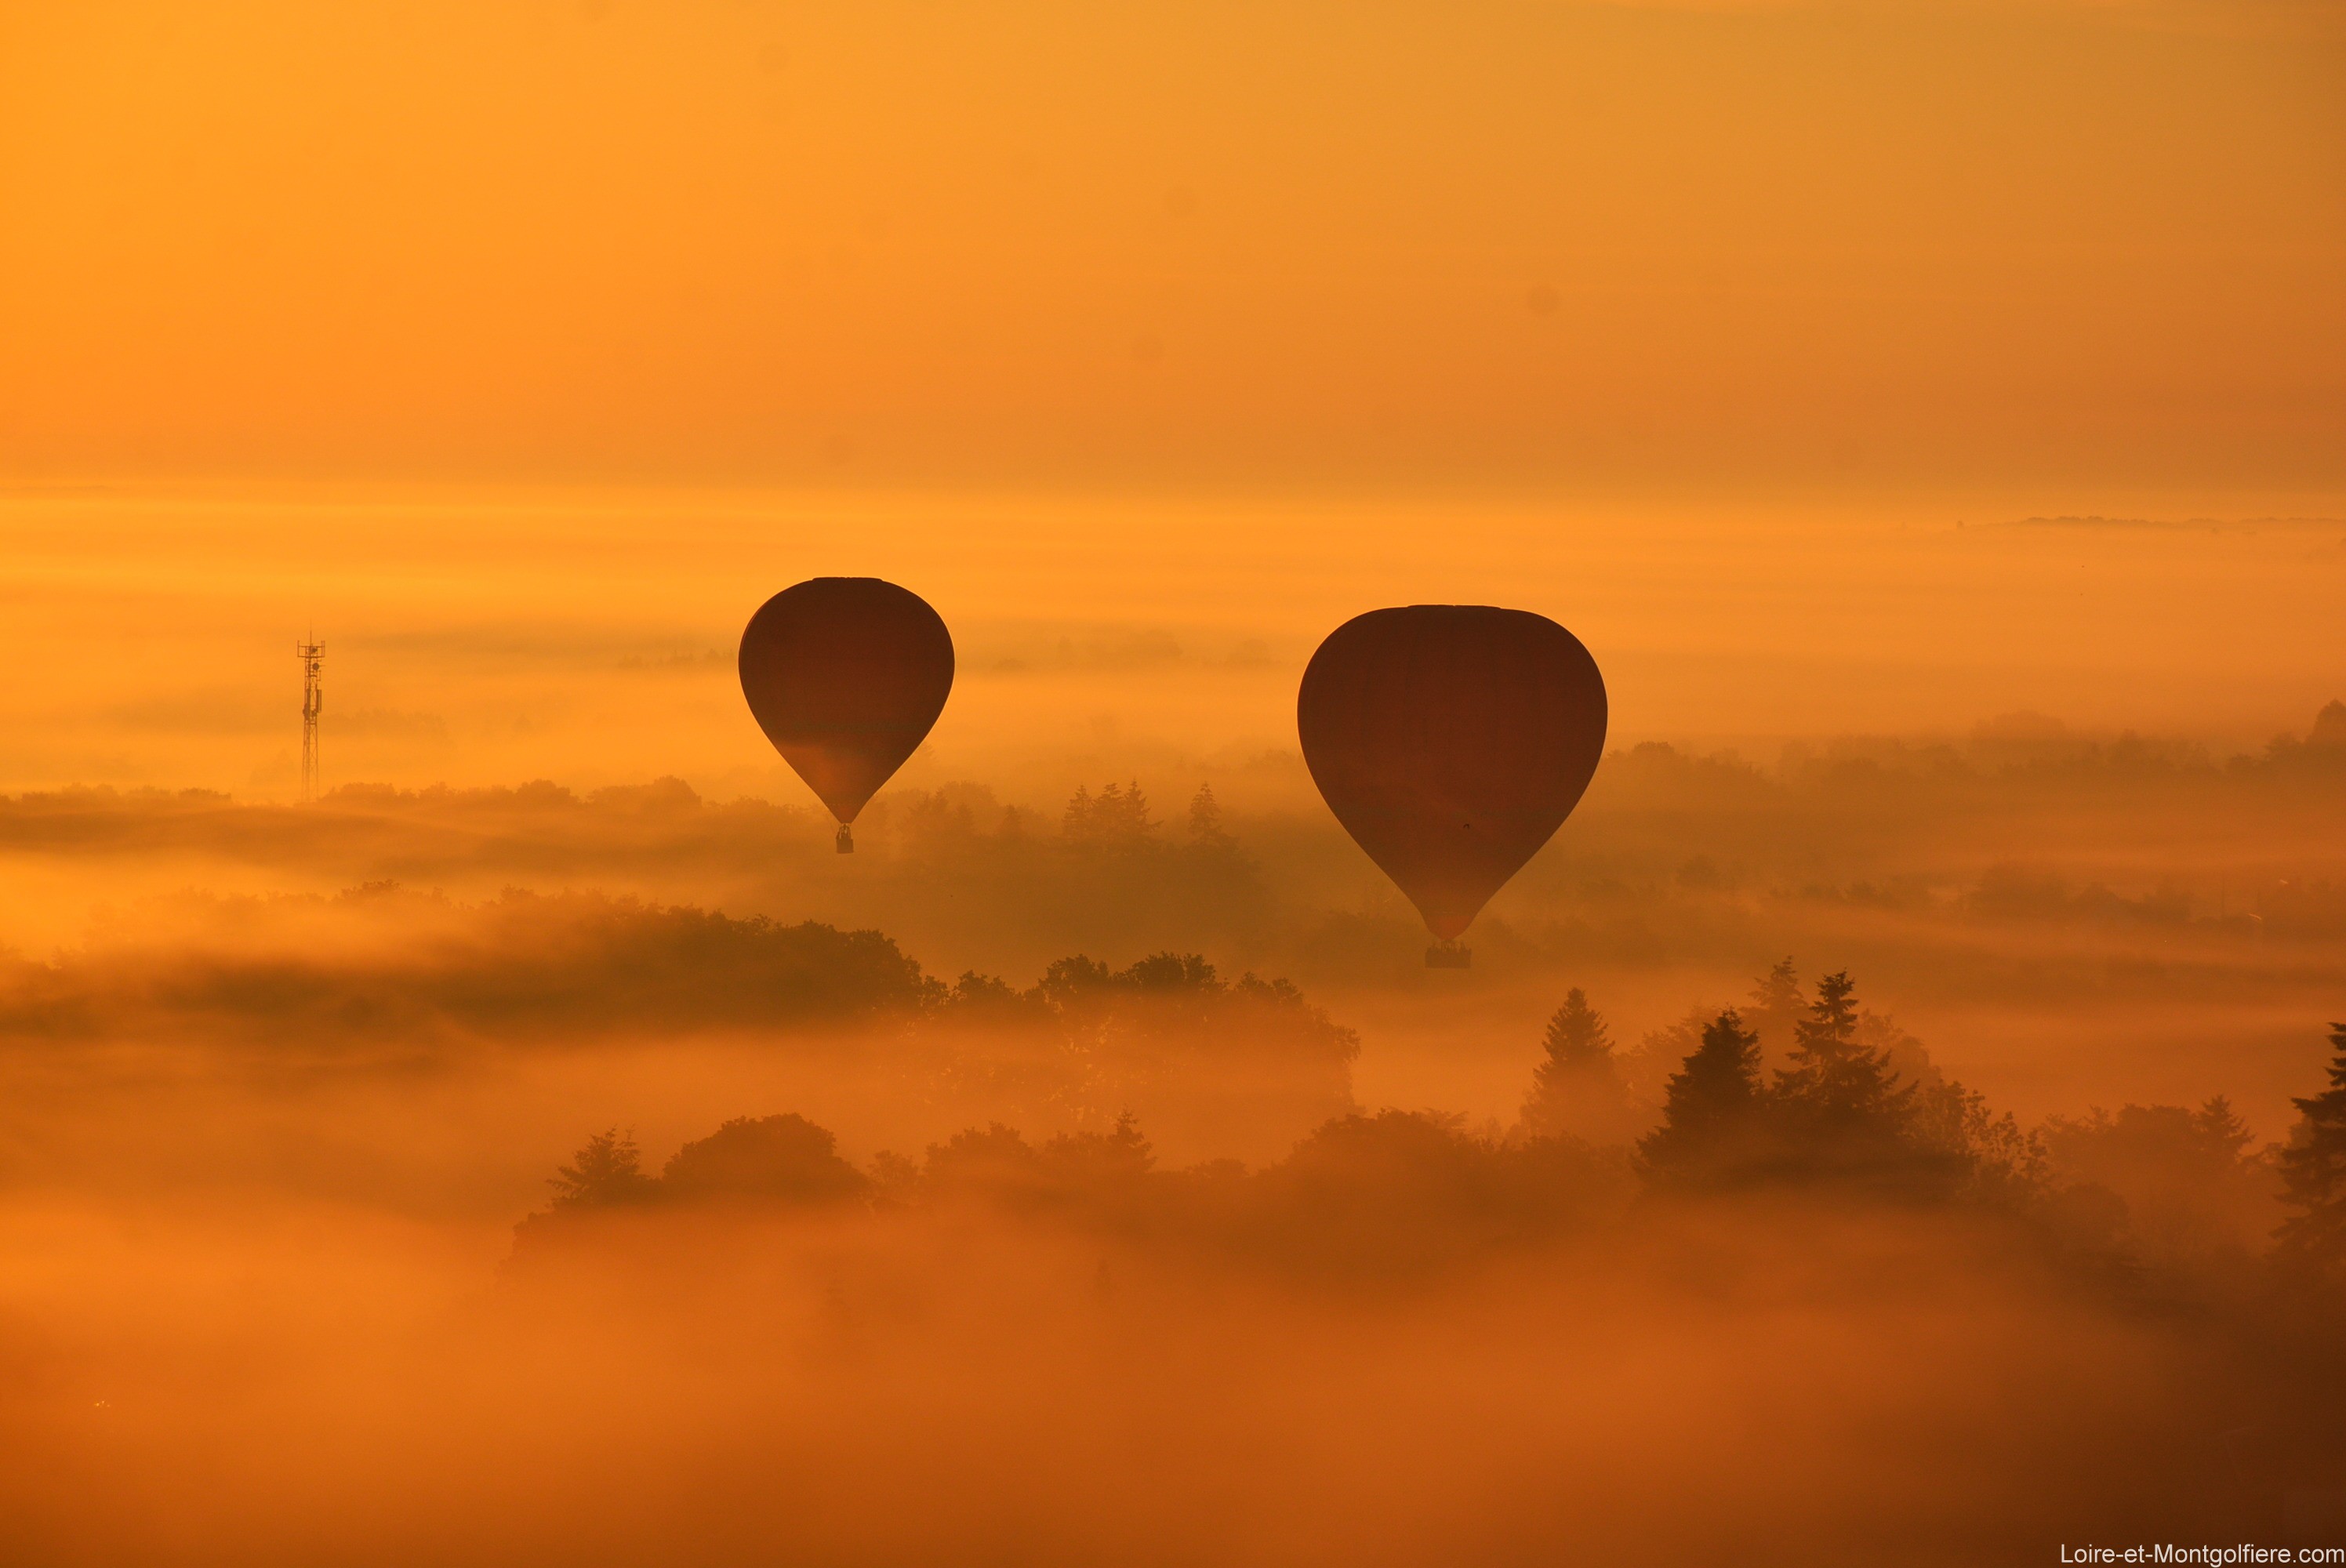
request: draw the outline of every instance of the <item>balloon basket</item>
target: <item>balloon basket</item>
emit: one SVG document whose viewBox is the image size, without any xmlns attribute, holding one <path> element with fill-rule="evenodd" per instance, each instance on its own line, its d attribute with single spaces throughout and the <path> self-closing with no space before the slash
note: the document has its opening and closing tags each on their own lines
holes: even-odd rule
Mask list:
<svg viewBox="0 0 2346 1568">
<path fill-rule="evenodd" d="M 838 828 L 834 841 L 835 853 L 842 854 L 852 854 L 855 848 L 850 827 L 843 824 Z"/>
<path fill-rule="evenodd" d="M 1425 954 L 1425 965 L 1430 968 L 1465 970 L 1471 968 L 1472 950 L 1454 942 L 1440 942 L 1427 948 Z"/>
</svg>

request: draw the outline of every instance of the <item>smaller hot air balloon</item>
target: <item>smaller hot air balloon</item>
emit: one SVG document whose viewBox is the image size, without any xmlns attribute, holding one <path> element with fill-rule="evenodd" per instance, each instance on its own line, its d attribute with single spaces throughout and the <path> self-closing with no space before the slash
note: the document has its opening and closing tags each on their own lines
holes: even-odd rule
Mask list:
<svg viewBox="0 0 2346 1568">
<path fill-rule="evenodd" d="M 1416 606 L 1372 611 L 1345 623 L 1325 639 L 1306 667 L 1298 697 L 1298 738 L 1313 779 L 1341 825 L 1417 908 L 1438 942 L 1426 955 L 1430 965 L 1464 968 L 1468 953 L 1455 942 L 1489 900 L 1557 830 L 1581 797 L 1601 757 L 1608 713 L 1603 680 L 1592 656 L 1571 632 L 1545 617 L 1525 611 L 1476 606 Z"/>
<path fill-rule="evenodd" d="M 741 685 L 750 710 L 769 740 L 837 819 L 836 850 L 852 852 L 851 824 L 873 794 L 919 747 L 944 707 L 954 679 L 954 656 L 950 632 L 932 606 L 915 594 L 878 578 L 824 577 L 800 583 L 770 598 L 750 619 L 742 636 L 739 658 Z"/>
</svg>

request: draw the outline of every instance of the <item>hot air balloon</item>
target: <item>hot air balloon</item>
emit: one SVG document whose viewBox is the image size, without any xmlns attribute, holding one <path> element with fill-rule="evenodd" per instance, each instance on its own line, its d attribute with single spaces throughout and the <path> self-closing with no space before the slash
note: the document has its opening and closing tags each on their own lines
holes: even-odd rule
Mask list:
<svg viewBox="0 0 2346 1568">
<path fill-rule="evenodd" d="M 1426 955 L 1429 965 L 1464 968 L 1469 958 L 1456 941 L 1491 898 L 1556 830 L 1581 798 L 1601 757 L 1608 711 L 1603 679 L 1590 653 L 1568 630 L 1536 613 L 1480 606 L 1415 606 L 1373 610 L 1345 623 L 1328 636 L 1309 662 L 1298 695 L 1298 729 L 1306 764 L 1328 805 L 1347 831 L 1418 909 L 1438 943 Z"/>
<path fill-rule="evenodd" d="M 740 681 L 750 710 L 769 740 L 837 819 L 836 848 L 842 854 L 853 851 L 851 824 L 873 794 L 919 746 L 941 713 L 952 686 L 955 658 L 950 633 L 935 611 L 917 595 L 878 578 L 823 576 L 801 583 L 772 596 L 753 615 L 743 634 L 739 657 Z"/>
</svg>

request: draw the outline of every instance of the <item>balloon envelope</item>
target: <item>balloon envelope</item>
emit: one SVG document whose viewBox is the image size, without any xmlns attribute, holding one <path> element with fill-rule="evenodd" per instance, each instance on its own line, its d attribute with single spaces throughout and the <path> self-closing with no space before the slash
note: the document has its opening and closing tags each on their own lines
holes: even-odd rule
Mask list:
<svg viewBox="0 0 2346 1568">
<path fill-rule="evenodd" d="M 739 658 L 741 684 L 751 712 L 769 739 L 842 825 L 850 822 L 923 739 L 941 712 L 952 686 L 955 660 L 950 634 L 936 612 L 918 596 L 878 578 L 825 577 L 802 582 L 774 596 L 755 613 L 743 634 Z"/>
<path fill-rule="evenodd" d="M 1415 606 L 1371 611 L 1342 625 L 1323 642 L 1306 668 L 1299 693 L 1297 727 L 1305 760 L 1324 799 L 1348 832 L 1413 902 L 1436 937 L 1448 942 L 1462 933 L 1501 886 L 1550 838 L 1579 800 L 1602 755 L 1608 709 L 1601 674 L 1584 645 L 1562 626 L 1532 612 L 1474 606 Z"/>
</svg>

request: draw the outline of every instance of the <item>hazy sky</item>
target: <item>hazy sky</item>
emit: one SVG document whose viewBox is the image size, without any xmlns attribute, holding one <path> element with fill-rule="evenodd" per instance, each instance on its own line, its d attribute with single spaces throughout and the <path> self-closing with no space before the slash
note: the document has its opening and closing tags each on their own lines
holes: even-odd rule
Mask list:
<svg viewBox="0 0 2346 1568">
<path fill-rule="evenodd" d="M 2346 691 L 2346 0 L 0 0 L 0 1529 L 12 1562 L 1005 1561 L 1401 1563 L 1622 1555 L 1657 1561 L 2022 1561 L 2015 1542 L 2216 1539 L 2325 1448 L 2345 1379 L 2249 1263 L 2280 1216 L 2263 1166 L 2199 1159 L 2186 1106 L 2226 1094 L 2261 1141 L 2287 1135 L 2345 988 L 2340 773 L 2319 746 L 2220 772 L 2121 729 L 2254 751 Z M 1321 638 L 1370 607 L 1442 601 L 1516 606 L 1571 626 L 1606 672 L 1615 743 L 1855 761 L 1768 773 L 1658 748 L 1607 759 L 1584 808 L 1477 921 L 1474 967 L 1427 969 L 1418 919 L 1319 804 L 1294 747 L 1297 680 Z M 1903 1074 L 1944 1071 L 2020 1120 L 2125 1106 L 2118 1123 L 2053 1129 L 2059 1192 L 1977 1166 L 1989 1199 L 1930 1216 L 1948 1157 L 1851 1166 L 1898 1207 L 1632 1204 L 1627 1152 L 1502 1145 L 1568 987 L 1605 1012 L 1645 1115 L 1689 1039 L 1789 953 L 1804 981 L 1845 969 Z M 1344 1101 L 1335 1027 L 1357 1103 L 1461 1114 L 1337 1130 L 1276 1171 L 1138 1183 L 1126 1152 L 1071 1145 L 1085 1187 L 900 1180 L 868 1217 L 644 1207 L 499 1268 L 554 1170 L 600 1127 L 638 1137 L 652 1166 L 738 1115 L 809 1115 L 859 1161 L 1011 1120 L 1035 1139 L 1134 1109 L 1165 1166 L 1229 1154 L 1261 1166 Z M 742 702 L 734 647 L 769 595 L 825 574 L 885 575 L 938 608 L 960 656 L 944 715 L 843 856 Z M 1164 952 L 1297 983 L 1330 1024 L 1251 987 L 1096 990 L 1065 1015 L 994 996 L 1077 952 L 1118 969 Z M 1110 841 L 1056 830 L 1072 790 L 1137 781 L 1168 830 Z M 299 810 L 301 637 L 325 643 L 324 803 Z M 966 987 L 915 1023 L 912 963 Z M 1186 830 L 1205 782 L 1234 838 Z"/>
<path fill-rule="evenodd" d="M 1093 772 L 1291 745 L 1294 679 L 1321 636 L 1372 605 L 1447 599 L 1520 605 L 1571 625 L 1606 668 L 1620 738 L 1722 738 L 1953 727 L 2025 707 L 2085 725 L 2197 729 L 2250 745 L 2346 689 L 2334 622 L 2346 522 L 2208 531 L 1995 529 L 2029 515 L 2346 519 L 2346 31 L 2337 5 L 1060 5 L 670 0 L 0 4 L 0 655 L 44 676 L 0 693 L 0 789 L 83 780 L 291 789 L 296 634 L 328 638 L 332 779 L 612 782 L 677 771 L 717 789 L 793 788 L 742 711 L 728 657 L 755 604 L 807 575 L 880 572 L 931 597 L 956 630 L 964 677 L 924 766 L 1008 782 L 1006 748 L 1057 755 L 1043 792 Z"/>
<path fill-rule="evenodd" d="M 245 487 L 219 494 L 0 494 L 0 664 L 38 676 L 0 685 L 0 790 L 81 783 L 198 785 L 284 797 L 295 789 L 301 677 L 292 645 L 311 626 L 327 642 L 327 782 L 499 784 L 543 777 L 586 788 L 677 773 L 712 793 L 811 800 L 750 719 L 733 667 L 740 629 L 767 596 L 811 575 L 880 574 L 927 596 L 954 629 L 960 671 L 940 725 L 899 782 L 975 779 L 1043 803 L 1137 769 L 1157 789 L 1186 791 L 1269 750 L 1293 754 L 1296 682 L 1319 639 L 1363 608 L 1421 601 L 1514 604 L 1569 625 L 1596 655 L 1612 695 L 1613 739 L 1740 746 L 1764 762 L 1785 737 L 1967 732 L 1984 718 L 2026 708 L 2104 734 L 2128 726 L 2252 749 L 2346 692 L 2346 652 L 2334 613 L 2346 586 L 2346 523 L 2034 522 L 1950 504 L 1783 509 L 1429 503 L 643 491 L 259 494 Z"/>
<path fill-rule="evenodd" d="M 2346 474 L 2346 57 L 2335 4 L 2135 4 L 1188 5 L 590 0 L 0 4 L 0 473 L 39 478 L 207 473 L 1131 484 L 2125 486 L 2318 494 Z"/>
</svg>

